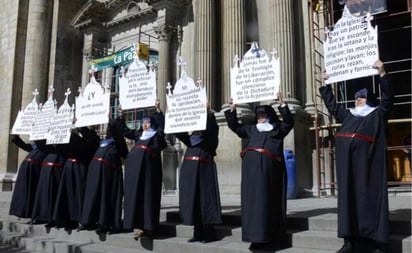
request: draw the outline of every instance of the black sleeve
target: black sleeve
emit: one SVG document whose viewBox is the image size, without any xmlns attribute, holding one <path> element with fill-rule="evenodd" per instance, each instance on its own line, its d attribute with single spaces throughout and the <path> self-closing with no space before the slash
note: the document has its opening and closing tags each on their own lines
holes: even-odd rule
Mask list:
<svg viewBox="0 0 412 253">
<path fill-rule="evenodd" d="M 279 106 L 278 109 L 282 117 L 282 121 L 280 125 L 280 131 L 281 131 L 283 136 L 286 136 L 292 129 L 294 125 L 294 121 L 292 113 L 290 111 L 288 106 L 287 105 L 283 107 Z"/>
<path fill-rule="evenodd" d="M 174 134 L 177 139 L 178 139 L 187 146 L 191 146 L 190 141 L 190 137 L 188 133 L 186 132 L 182 132 L 184 133 L 176 133 Z"/>
<path fill-rule="evenodd" d="M 26 152 L 30 152 L 33 148 L 31 144 L 26 143 L 20 138 L 21 137 L 17 135 L 13 135 L 12 138 L 12 142 L 18 147 L 26 151 Z"/>
<path fill-rule="evenodd" d="M 156 127 L 156 129 L 160 129 L 162 131 L 164 130 L 165 122 L 164 115 L 162 111 L 158 112 L 157 112 L 152 115 L 152 119 L 154 120 L 154 124 Z"/>
<path fill-rule="evenodd" d="M 117 126 L 118 130 L 122 136 L 123 136 L 129 139 L 134 140 L 136 139 L 137 135 L 137 131 L 129 128 L 127 126 L 124 119 L 120 117 L 116 118 L 113 123 Z"/>
<path fill-rule="evenodd" d="M 329 112 L 335 117 L 337 121 L 342 122 L 344 120 L 347 110 L 343 108 L 338 104 L 336 102 L 335 96 L 333 95 L 332 90 L 330 85 L 325 85 L 327 86 L 322 86 L 319 90 L 322 98 Z"/>
<path fill-rule="evenodd" d="M 203 137 L 205 141 L 206 145 L 209 150 L 208 150 L 211 154 L 216 155 L 216 150 L 218 146 L 219 142 L 218 136 L 219 134 L 219 127 L 216 120 L 214 113 L 210 112 L 211 113 L 208 113 L 207 121 L 207 125 L 206 129 L 203 133 Z"/>
<path fill-rule="evenodd" d="M 381 90 L 381 97 L 380 104 L 379 106 L 384 113 L 386 117 L 388 117 L 393 104 L 394 96 L 392 87 L 389 82 L 389 81 L 386 76 L 386 75 L 381 78 L 382 77 L 378 76 L 378 80 L 380 84 Z"/>
<path fill-rule="evenodd" d="M 247 138 L 248 136 L 248 134 L 246 130 L 243 126 L 242 124 L 239 124 L 236 112 L 236 110 L 235 109 L 232 113 L 230 110 L 226 110 L 228 111 L 225 111 L 225 117 L 227 121 L 228 125 L 229 128 L 236 134 L 241 138 Z"/>
</svg>

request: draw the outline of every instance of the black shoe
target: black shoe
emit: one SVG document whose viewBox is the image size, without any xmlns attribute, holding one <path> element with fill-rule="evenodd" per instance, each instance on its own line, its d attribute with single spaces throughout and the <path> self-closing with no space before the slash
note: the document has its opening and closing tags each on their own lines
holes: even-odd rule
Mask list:
<svg viewBox="0 0 412 253">
<path fill-rule="evenodd" d="M 77 228 L 77 232 L 85 230 L 86 230 L 89 228 L 85 225 L 81 225 Z"/>
<path fill-rule="evenodd" d="M 202 241 L 203 243 L 207 243 L 212 242 L 217 240 L 215 235 L 213 234 L 209 234 L 205 236 L 204 236 Z"/>
<path fill-rule="evenodd" d="M 102 234 L 106 234 L 108 232 L 108 228 L 103 226 L 104 227 L 100 227 L 96 229 L 96 233 L 100 235 Z"/>
<path fill-rule="evenodd" d="M 51 228 L 56 226 L 57 225 L 53 222 L 50 222 L 46 224 L 45 225 L 46 228 Z"/>
<path fill-rule="evenodd" d="M 345 239 L 344 244 L 336 253 L 350 253 L 355 252 L 353 242 L 351 240 Z"/>
<path fill-rule="evenodd" d="M 389 252 L 385 249 L 387 248 L 386 244 L 380 243 L 375 243 L 375 245 L 373 247 L 372 253 L 382 253 Z"/>
<path fill-rule="evenodd" d="M 266 243 L 251 243 L 251 245 L 249 247 L 250 250 L 262 250 L 267 248 L 268 244 Z"/>
<path fill-rule="evenodd" d="M 191 243 L 192 242 L 203 241 L 203 238 L 195 237 L 195 236 L 189 239 L 188 240 L 187 242 Z"/>
</svg>

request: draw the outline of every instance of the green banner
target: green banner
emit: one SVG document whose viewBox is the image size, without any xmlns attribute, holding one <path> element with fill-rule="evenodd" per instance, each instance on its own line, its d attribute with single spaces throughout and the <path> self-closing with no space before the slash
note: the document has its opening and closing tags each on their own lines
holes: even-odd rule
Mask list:
<svg viewBox="0 0 412 253">
<path fill-rule="evenodd" d="M 122 50 L 115 53 L 98 59 L 94 59 L 90 61 L 89 62 L 89 67 L 90 69 L 93 65 L 96 70 L 94 71 L 99 71 L 106 68 L 113 67 L 119 65 L 123 65 L 133 61 L 133 51 L 132 47 L 128 47 L 128 48 Z"/>
<path fill-rule="evenodd" d="M 94 71 L 99 71 L 106 68 L 113 67 L 119 65 L 124 65 L 132 61 L 133 61 L 133 46 L 130 47 L 126 48 L 115 53 L 98 59 L 94 59 L 90 61 L 89 62 L 89 67 L 90 69 L 93 65 L 96 70 Z M 143 43 L 139 43 L 139 49 L 138 53 L 140 61 L 141 60 L 149 60 L 150 54 L 149 46 L 148 45 Z"/>
</svg>

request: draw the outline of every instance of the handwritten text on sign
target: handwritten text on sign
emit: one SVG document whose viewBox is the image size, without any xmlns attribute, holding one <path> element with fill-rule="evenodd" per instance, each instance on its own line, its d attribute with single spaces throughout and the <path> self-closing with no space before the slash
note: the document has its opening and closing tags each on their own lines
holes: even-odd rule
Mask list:
<svg viewBox="0 0 412 253">
<path fill-rule="evenodd" d="M 18 115 L 12 129 L 11 133 L 14 134 L 25 134 L 30 135 L 31 131 L 35 117 L 38 112 L 38 106 L 37 102 L 33 101 L 31 103 L 27 105 L 23 111 L 19 111 Z"/>
<path fill-rule="evenodd" d="M 324 44 L 325 66 L 326 73 L 328 76 L 326 83 L 330 83 L 378 74 L 377 70 L 372 68 L 375 61 L 379 59 L 377 37 L 377 27 L 373 28 L 370 22 L 370 16 L 356 17 L 350 14 L 349 10 L 345 7 L 342 17 L 335 25 L 333 31 L 328 31 L 328 37 Z"/>
<path fill-rule="evenodd" d="M 106 90 L 92 77 L 90 82 L 86 86 L 83 92 L 76 99 L 76 112 L 75 110 L 76 118 L 76 127 L 80 127 L 108 123 L 109 119 L 110 99 L 110 92 Z"/>
<path fill-rule="evenodd" d="M 167 109 L 165 117 L 165 133 L 174 133 L 191 131 L 204 130 L 206 127 L 207 112 L 206 105 L 206 92 L 204 87 L 196 87 L 192 79 L 187 77 L 185 79 L 180 78 L 176 83 L 173 95 L 168 94 L 167 99 Z"/>
<path fill-rule="evenodd" d="M 150 107 L 155 105 L 156 97 L 156 74 L 154 70 L 147 71 L 147 68 L 143 62 L 139 60 L 134 60 L 130 66 L 126 75 L 120 78 L 119 91 L 119 95 L 120 103 L 123 109 L 129 109 Z"/>
<path fill-rule="evenodd" d="M 43 105 L 40 110 L 36 115 L 34 120 L 34 124 L 31 131 L 29 139 L 30 141 L 46 139 L 47 138 L 47 134 L 52 120 L 55 116 L 57 112 L 55 105 L 55 104 L 52 97 L 49 97 L 49 98 Z"/>
<path fill-rule="evenodd" d="M 48 133 L 47 138 L 46 144 L 62 144 L 69 143 L 70 139 L 73 119 L 73 107 L 72 109 L 68 103 L 64 103 L 59 109 L 55 117 L 52 122 Z"/>
<path fill-rule="evenodd" d="M 280 82 L 280 69 L 279 58 L 274 57 L 275 51 L 272 52 L 272 56 L 270 59 L 264 50 L 258 48 L 257 43 L 254 43 L 249 51 L 246 52 L 238 67 L 235 59 L 235 66 L 231 70 L 230 76 L 231 78 L 231 95 L 234 103 L 245 103 L 268 100 L 272 100 L 276 98 L 276 94 L 279 90 Z"/>
</svg>

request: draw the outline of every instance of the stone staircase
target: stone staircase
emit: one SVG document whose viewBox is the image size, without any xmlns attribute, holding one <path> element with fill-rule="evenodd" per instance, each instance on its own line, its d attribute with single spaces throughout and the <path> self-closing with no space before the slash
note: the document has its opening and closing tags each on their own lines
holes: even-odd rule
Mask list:
<svg viewBox="0 0 412 253">
<path fill-rule="evenodd" d="M 132 233 L 123 233 L 107 235 L 99 235 L 92 231 L 74 231 L 53 228 L 49 230 L 42 225 L 29 225 L 26 219 L 18 219 L 7 215 L 8 209 L 7 203 L 0 202 L 0 252 L 5 253 L 118 253 L 137 253 L 151 251 L 161 253 L 195 252 L 208 253 L 232 253 L 251 252 L 248 248 L 249 244 L 241 241 L 240 212 L 238 207 L 224 208 L 223 224 L 216 227 L 217 235 L 219 240 L 209 243 L 188 243 L 187 239 L 192 236 L 193 227 L 179 224 L 179 216 L 176 208 L 163 208 L 161 214 L 161 224 L 159 236 L 154 240 L 144 239 L 135 240 Z M 280 249 L 270 247 L 264 251 L 254 251 L 252 252 L 321 253 L 335 252 L 341 247 L 343 240 L 336 237 L 336 208 L 328 208 L 317 206 L 316 201 L 312 203 L 312 208 L 288 213 L 288 236 L 287 247 Z M 411 210 L 407 208 L 402 208 L 391 211 L 390 223 L 391 233 L 390 247 L 392 253 L 411 252 Z"/>
</svg>

